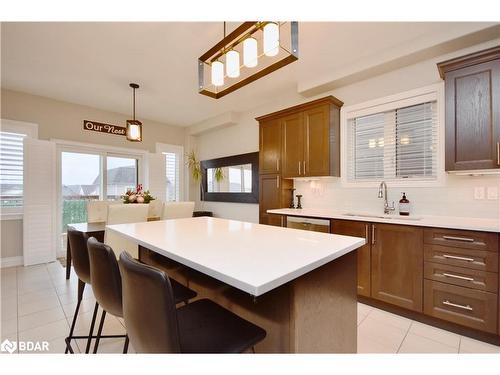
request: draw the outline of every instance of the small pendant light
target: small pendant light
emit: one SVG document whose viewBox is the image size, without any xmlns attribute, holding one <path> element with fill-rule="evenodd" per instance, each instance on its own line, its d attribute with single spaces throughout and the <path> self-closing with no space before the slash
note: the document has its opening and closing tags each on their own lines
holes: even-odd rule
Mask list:
<svg viewBox="0 0 500 375">
<path fill-rule="evenodd" d="M 126 136 L 127 140 L 134 142 L 142 142 L 142 123 L 135 118 L 135 90 L 139 88 L 139 85 L 135 83 L 130 83 L 129 85 L 133 90 L 133 120 L 127 120 L 126 125 Z"/>
</svg>

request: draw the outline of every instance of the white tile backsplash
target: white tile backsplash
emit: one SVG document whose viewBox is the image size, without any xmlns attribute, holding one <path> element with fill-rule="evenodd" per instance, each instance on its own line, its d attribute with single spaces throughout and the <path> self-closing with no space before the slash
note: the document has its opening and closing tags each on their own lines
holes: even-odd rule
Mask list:
<svg viewBox="0 0 500 375">
<path fill-rule="evenodd" d="M 392 187 L 388 181 L 388 199 L 390 204 L 394 201 L 397 209 L 401 194 L 404 190 L 411 203 L 411 215 L 438 215 L 483 218 L 500 218 L 500 200 L 482 199 L 474 199 L 474 189 L 482 186 L 486 192 L 489 188 L 500 189 L 500 175 L 480 176 L 466 176 L 446 175 L 443 186 L 437 187 Z M 309 181 L 295 181 L 296 194 L 303 194 L 302 204 L 303 208 L 330 208 L 343 212 L 354 211 L 383 212 L 383 199 L 377 199 L 378 187 L 364 187 L 356 188 L 343 186 L 339 178 L 332 178 Z"/>
</svg>

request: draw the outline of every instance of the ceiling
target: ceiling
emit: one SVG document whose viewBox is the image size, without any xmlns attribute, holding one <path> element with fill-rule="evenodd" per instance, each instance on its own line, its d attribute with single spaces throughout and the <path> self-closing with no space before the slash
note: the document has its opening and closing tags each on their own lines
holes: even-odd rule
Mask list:
<svg viewBox="0 0 500 375">
<path fill-rule="evenodd" d="M 297 92 L 297 87 L 323 84 L 328 80 L 382 62 L 443 41 L 459 37 L 493 25 L 486 23 L 300 23 L 299 40 L 300 57 L 298 61 L 218 100 L 197 94 L 197 58 L 222 38 L 222 23 L 184 22 L 144 23 L 1 23 L 1 87 L 122 113 L 131 113 L 131 90 L 128 82 L 138 82 L 141 86 L 137 93 L 137 117 L 155 120 L 171 125 L 188 126 L 229 111 L 245 111 L 270 101 L 286 92 Z M 228 32 L 237 25 L 228 24 Z"/>
</svg>

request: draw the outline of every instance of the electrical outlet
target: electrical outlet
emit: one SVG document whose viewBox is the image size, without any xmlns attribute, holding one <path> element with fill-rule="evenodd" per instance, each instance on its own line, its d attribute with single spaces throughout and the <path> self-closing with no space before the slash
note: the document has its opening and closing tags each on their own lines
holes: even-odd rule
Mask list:
<svg viewBox="0 0 500 375">
<path fill-rule="evenodd" d="M 485 188 L 483 187 L 475 187 L 474 190 L 474 199 L 477 200 L 483 200 L 485 197 Z"/>
<path fill-rule="evenodd" d="M 497 200 L 498 198 L 498 188 L 495 186 L 491 186 L 487 188 L 487 199 L 490 200 Z"/>
</svg>

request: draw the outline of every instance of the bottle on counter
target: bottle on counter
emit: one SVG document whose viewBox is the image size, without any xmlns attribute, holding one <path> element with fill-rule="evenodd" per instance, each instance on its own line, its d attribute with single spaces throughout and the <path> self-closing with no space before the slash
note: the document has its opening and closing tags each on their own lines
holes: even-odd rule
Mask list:
<svg viewBox="0 0 500 375">
<path fill-rule="evenodd" d="M 403 216 L 409 216 L 410 212 L 410 202 L 407 198 L 405 194 L 405 192 L 402 192 L 403 195 L 399 202 L 399 214 Z"/>
</svg>

